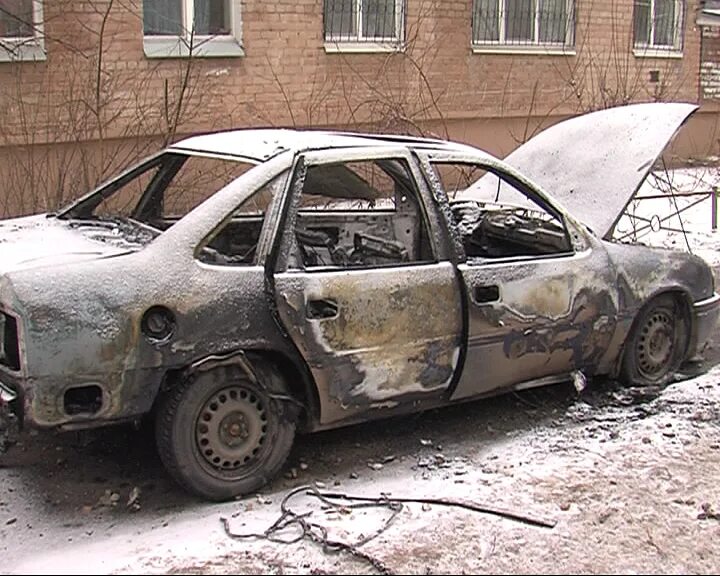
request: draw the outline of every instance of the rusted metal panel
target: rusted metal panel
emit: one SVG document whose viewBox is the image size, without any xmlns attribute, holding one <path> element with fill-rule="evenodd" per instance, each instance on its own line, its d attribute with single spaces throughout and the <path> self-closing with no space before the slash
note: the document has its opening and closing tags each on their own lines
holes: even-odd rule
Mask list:
<svg viewBox="0 0 720 576">
<path fill-rule="evenodd" d="M 3 226 L 11 231 L 0 244 L 4 273 L 0 286 L 0 307 L 18 319 L 22 360 L 20 372 L 0 366 L 0 380 L 21 390 L 31 424 L 42 426 L 101 423 L 137 417 L 149 411 L 166 372 L 179 369 L 207 355 L 240 349 L 268 349 L 293 357 L 296 351 L 277 325 L 266 291 L 266 272 L 262 266 L 217 266 L 200 262 L 194 254 L 199 243 L 261 184 L 288 167 L 291 156 L 274 162 L 270 162 L 242 180 L 243 186 L 227 187 L 155 240 L 129 249 L 127 243 L 89 242 L 74 227 L 76 223 L 43 216 L 4 222 Z M 103 403 L 98 412 L 70 415 L 64 408 L 64 394 L 70 388 L 92 384 L 102 389 Z M 173 312 L 177 323 L 171 337 L 157 342 L 140 331 L 143 315 L 152 306 L 161 306 Z M 71 241 L 56 241 L 49 246 L 37 240 L 47 234 L 51 237 L 71 237 Z M 26 245 L 39 246 L 40 253 L 27 260 Z"/>
<path fill-rule="evenodd" d="M 453 395 L 454 400 L 552 375 L 565 374 L 578 370 L 591 374 L 599 368 L 617 328 L 618 301 L 613 268 L 603 250 L 587 250 L 579 254 L 501 263 L 477 262 L 460 266 L 469 299 L 469 327 L 467 359 L 463 375 Z M 474 295 L 478 287 L 497 286 L 498 298 L 490 302 L 478 301 Z"/>
<path fill-rule="evenodd" d="M 372 408 L 392 408 L 403 402 L 435 398 L 449 387 L 456 370 L 460 352 L 462 323 L 460 291 L 451 263 L 435 264 L 382 269 L 327 272 L 289 272 L 275 276 L 279 311 L 284 325 L 297 345 L 315 377 L 321 401 L 322 424 L 339 421 Z M 309 308 L 311 302 L 333 301 L 336 313 L 326 318 L 313 318 Z"/>
</svg>

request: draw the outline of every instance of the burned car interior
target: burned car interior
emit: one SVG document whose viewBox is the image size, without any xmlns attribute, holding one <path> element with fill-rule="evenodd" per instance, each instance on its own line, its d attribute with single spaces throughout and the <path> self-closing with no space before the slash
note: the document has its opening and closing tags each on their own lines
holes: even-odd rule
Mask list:
<svg viewBox="0 0 720 576">
<path fill-rule="evenodd" d="M 559 215 L 546 206 L 539 203 L 517 183 L 512 182 L 503 174 L 488 170 L 485 166 L 435 162 L 433 166 L 451 202 L 452 215 L 466 254 L 470 262 L 480 262 L 485 259 L 550 256 L 573 252 L 564 224 Z"/>
<path fill-rule="evenodd" d="M 299 202 L 295 232 L 295 245 L 290 258 L 290 267 L 302 269 L 323 268 L 357 268 L 434 261 L 426 222 L 412 178 L 403 160 L 386 160 L 315 165 L 308 168 Z"/>
</svg>

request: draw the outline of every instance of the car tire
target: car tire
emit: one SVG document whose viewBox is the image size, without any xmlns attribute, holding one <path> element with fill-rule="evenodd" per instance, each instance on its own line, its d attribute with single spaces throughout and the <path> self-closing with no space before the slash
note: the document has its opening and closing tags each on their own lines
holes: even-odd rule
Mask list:
<svg viewBox="0 0 720 576">
<path fill-rule="evenodd" d="M 208 500 L 223 501 L 255 491 L 272 479 L 280 471 L 293 445 L 296 426 L 296 411 L 287 403 L 289 398 L 284 382 L 276 372 L 264 366 L 256 366 L 252 377 L 238 366 L 220 366 L 192 374 L 167 392 L 160 401 L 156 418 L 156 440 L 160 457 L 167 470 L 179 484 L 189 491 Z"/>
<path fill-rule="evenodd" d="M 689 335 L 687 317 L 677 299 L 666 293 L 655 298 L 642 309 L 634 321 L 630 335 L 626 341 L 621 371 L 621 379 L 625 384 L 639 386 L 663 385 L 669 382 L 685 356 Z"/>
</svg>

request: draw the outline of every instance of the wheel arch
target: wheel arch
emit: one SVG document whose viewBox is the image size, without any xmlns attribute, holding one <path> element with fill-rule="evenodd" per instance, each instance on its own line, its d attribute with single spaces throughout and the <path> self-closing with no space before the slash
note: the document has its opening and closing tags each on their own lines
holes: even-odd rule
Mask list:
<svg viewBox="0 0 720 576">
<path fill-rule="evenodd" d="M 290 394 L 300 409 L 298 416 L 298 425 L 301 430 L 310 430 L 319 422 L 320 412 L 320 402 L 317 388 L 306 366 L 281 351 L 264 348 L 243 348 L 200 357 L 185 366 L 169 369 L 165 373 L 158 393 L 153 403 L 153 412 L 161 396 L 194 373 L 223 365 L 235 365 L 254 378 L 256 370 L 266 366 L 275 369 L 286 385 Z"/>
</svg>

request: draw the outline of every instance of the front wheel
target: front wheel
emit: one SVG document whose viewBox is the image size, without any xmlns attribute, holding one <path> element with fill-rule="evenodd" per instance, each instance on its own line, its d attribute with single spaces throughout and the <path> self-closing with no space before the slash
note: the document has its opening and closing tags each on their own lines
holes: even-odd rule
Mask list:
<svg viewBox="0 0 720 576">
<path fill-rule="evenodd" d="M 220 366 L 192 375 L 167 393 L 159 405 L 156 423 L 156 436 L 159 454 L 166 468 L 178 483 L 188 490 L 204 498 L 219 501 L 230 499 L 259 489 L 279 472 L 291 449 L 295 433 L 295 418 L 292 410 L 285 404 L 288 397 L 285 387 L 279 376 L 269 369 L 257 370 L 257 379 L 249 377 L 241 368 L 231 366 Z"/>
<path fill-rule="evenodd" d="M 626 343 L 623 359 L 621 375 L 624 382 L 633 385 L 662 385 L 670 380 L 684 358 L 687 349 L 689 329 L 687 319 L 677 300 L 669 295 L 662 295 L 652 300 L 638 315 Z"/>
</svg>

